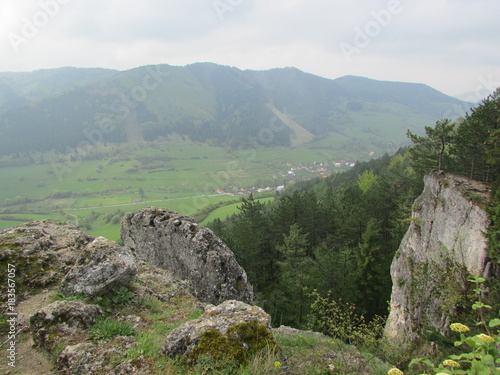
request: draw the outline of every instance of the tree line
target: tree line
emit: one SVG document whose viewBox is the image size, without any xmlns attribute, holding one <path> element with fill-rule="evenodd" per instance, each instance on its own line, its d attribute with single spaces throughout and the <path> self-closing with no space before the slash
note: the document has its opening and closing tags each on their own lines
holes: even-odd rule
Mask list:
<svg viewBox="0 0 500 375">
<path fill-rule="evenodd" d="M 309 323 L 309 317 L 312 291 L 357 305 L 361 313 L 369 317 L 386 314 L 392 286 L 389 270 L 392 259 L 407 228 L 412 203 L 423 187 L 410 165 L 409 154 L 405 149 L 398 154 L 359 164 L 354 170 L 325 179 L 296 184 L 292 191 L 277 197 L 273 203 L 264 204 L 254 200 L 252 194 L 247 198 L 243 198 L 239 213 L 224 221 L 216 220 L 208 225 L 233 250 L 238 260 L 247 272 L 250 281 L 255 289 L 258 303 L 270 313 L 277 325 L 281 324 L 304 327 Z"/>
<path fill-rule="evenodd" d="M 284 324 L 305 328 L 310 322 L 312 295 L 326 296 L 330 299 L 356 305 L 357 313 L 369 318 L 386 314 L 391 291 L 390 267 L 394 255 L 409 225 L 412 204 L 423 188 L 423 175 L 436 169 L 493 183 L 493 198 L 489 210 L 493 223 L 489 232 L 491 257 L 498 259 L 500 245 L 500 197 L 498 169 L 500 165 L 500 90 L 496 90 L 461 120 L 454 122 L 445 119 L 438 121 L 435 127 L 427 127 L 425 136 L 407 133 L 414 146 L 408 149 L 401 149 L 395 155 L 357 164 L 353 170 L 321 179 L 298 183 L 289 188 L 272 203 L 264 204 L 253 199 L 252 195 L 243 199 L 239 213 L 223 221 L 217 220 L 208 225 L 234 252 L 239 262 L 245 269 L 256 292 L 257 302 L 271 314 L 275 325 Z"/>
</svg>

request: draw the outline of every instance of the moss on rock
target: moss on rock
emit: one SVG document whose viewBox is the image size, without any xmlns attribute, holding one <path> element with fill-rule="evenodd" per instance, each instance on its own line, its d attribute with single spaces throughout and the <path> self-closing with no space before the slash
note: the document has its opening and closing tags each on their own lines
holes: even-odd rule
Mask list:
<svg viewBox="0 0 500 375">
<path fill-rule="evenodd" d="M 210 356 L 216 361 L 233 362 L 239 365 L 243 365 L 247 364 L 250 358 L 259 352 L 266 349 L 274 351 L 278 350 L 278 345 L 275 339 L 266 326 L 266 325 L 253 319 L 252 321 L 239 323 L 229 328 L 225 336 L 218 330 L 208 330 L 202 333 L 200 342 L 194 350 L 189 354 L 189 361 L 196 363 L 199 358 L 203 356 Z"/>
</svg>

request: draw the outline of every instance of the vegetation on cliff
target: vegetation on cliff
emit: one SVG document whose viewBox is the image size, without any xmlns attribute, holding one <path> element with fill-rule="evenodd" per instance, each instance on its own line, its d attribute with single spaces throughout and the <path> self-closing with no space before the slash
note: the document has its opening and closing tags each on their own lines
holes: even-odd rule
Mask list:
<svg viewBox="0 0 500 375">
<path fill-rule="evenodd" d="M 310 307 L 327 297 L 331 300 L 356 305 L 356 314 L 369 319 L 386 313 L 392 287 L 388 269 L 410 221 L 413 202 L 422 189 L 422 176 L 434 170 L 443 171 L 490 183 L 492 188 L 492 202 L 485 201 L 473 191 L 467 192 L 468 198 L 487 209 L 492 220 L 488 235 L 489 240 L 488 253 L 492 260 L 493 274 L 497 276 L 500 244 L 500 128 L 500 90 L 497 90 L 463 118 L 455 122 L 445 119 L 437 122 L 435 127 L 426 127 L 426 135 L 407 134 L 415 145 L 408 149 L 401 149 L 394 155 L 359 164 L 351 171 L 326 178 L 299 183 L 288 189 L 272 203 L 264 204 L 255 201 L 252 196 L 244 199 L 239 213 L 223 221 L 216 220 L 209 225 L 229 245 L 248 274 L 256 293 L 257 301 L 271 313 L 274 324 L 284 323 L 299 327 L 317 326 L 321 317 Z M 490 300 L 498 300 L 498 286 L 496 280 L 486 280 Z M 437 338 L 430 335 L 429 339 L 447 347 L 450 340 Z M 493 305 L 493 315 L 499 307 Z"/>
</svg>

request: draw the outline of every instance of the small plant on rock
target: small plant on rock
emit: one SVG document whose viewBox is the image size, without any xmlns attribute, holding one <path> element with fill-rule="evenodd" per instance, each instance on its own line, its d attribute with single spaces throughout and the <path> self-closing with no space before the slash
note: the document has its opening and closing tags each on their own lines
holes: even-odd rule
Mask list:
<svg viewBox="0 0 500 375">
<path fill-rule="evenodd" d="M 410 363 L 410 367 L 416 365 L 423 364 L 429 367 L 431 372 L 438 375 L 449 374 L 486 375 L 500 374 L 500 336 L 498 332 L 498 327 L 500 327 L 500 319 L 496 318 L 490 320 L 486 323 L 484 311 L 493 309 L 492 307 L 482 302 L 481 297 L 482 294 L 481 285 L 486 279 L 480 277 L 476 277 L 470 281 L 476 284 L 474 291 L 478 298 L 471 308 L 478 311 L 480 319 L 477 325 L 485 330 L 486 333 L 481 333 L 473 335 L 469 334 L 471 331 L 469 327 L 460 323 L 454 323 L 450 325 L 450 329 L 460 335 L 460 340 L 455 342 L 455 346 L 463 349 L 463 352 L 457 355 L 451 355 L 446 359 L 437 365 L 427 358 L 419 358 L 413 359 Z"/>
<path fill-rule="evenodd" d="M 121 322 L 108 317 L 104 318 L 98 319 L 94 326 L 91 327 L 89 333 L 89 337 L 94 340 L 99 341 L 104 341 L 108 340 L 113 337 L 120 336 L 135 336 L 136 332 L 130 323 L 126 322 Z"/>
</svg>

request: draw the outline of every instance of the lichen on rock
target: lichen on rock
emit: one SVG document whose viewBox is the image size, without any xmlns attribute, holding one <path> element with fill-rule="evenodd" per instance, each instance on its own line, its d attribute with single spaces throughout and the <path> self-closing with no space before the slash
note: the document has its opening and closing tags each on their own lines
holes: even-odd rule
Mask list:
<svg viewBox="0 0 500 375">
<path fill-rule="evenodd" d="M 434 173 L 426 176 L 424 191 L 415 201 L 410 226 L 402 241 L 391 266 L 391 275 L 393 282 L 391 301 L 391 309 L 385 329 L 385 336 L 402 348 L 412 345 L 422 337 L 425 327 L 429 327 L 443 334 L 447 334 L 449 325 L 468 289 L 467 280 L 472 275 L 489 276 L 489 259 L 486 252 L 487 241 L 485 236 L 490 220 L 487 213 L 476 200 L 470 199 L 470 192 L 482 197 L 481 202 L 489 200 L 489 189 L 487 185 L 458 176 Z"/>
<path fill-rule="evenodd" d="M 86 304 L 80 301 L 56 301 L 34 314 L 30 319 L 30 328 L 35 346 L 51 352 L 55 349 L 57 345 L 68 344 L 74 336 L 79 336 L 83 331 L 94 324 L 99 316 L 102 316 L 103 312 L 99 306 Z"/>
<path fill-rule="evenodd" d="M 25 292 L 31 292 L 57 284 L 60 280 L 76 262 L 82 249 L 95 238 L 90 235 L 82 232 L 74 225 L 67 223 L 62 223 L 52 220 L 44 220 L 24 224 L 0 232 L 0 266 L 4 269 L 8 269 L 7 264 L 15 265 L 18 299 L 22 299 Z M 0 288 L 4 288 L 7 284 L 7 273 L 3 272 L 0 276 Z M 6 293 L 0 293 L 0 302 L 5 302 Z"/>
<path fill-rule="evenodd" d="M 208 228 L 198 226 L 192 218 L 168 209 L 149 207 L 134 213 L 127 213 L 122 222 L 121 236 L 125 245 L 132 249 L 137 258 L 149 262 L 154 265 L 169 270 L 175 276 L 189 283 L 192 293 L 202 301 L 207 303 L 218 304 L 226 300 L 238 300 L 253 304 L 253 289 L 249 283 L 244 269 L 238 264 L 232 251 Z"/>
<path fill-rule="evenodd" d="M 121 247 L 116 243 L 108 240 L 102 237 L 99 237 L 86 246 L 77 264 L 70 270 L 61 283 L 61 290 L 64 294 L 71 295 L 80 294 L 88 296 L 96 296 L 104 294 L 119 286 L 127 286 L 132 278 L 136 273 L 136 265 L 135 258 L 129 249 Z"/>
</svg>

